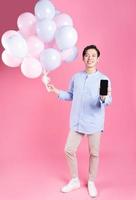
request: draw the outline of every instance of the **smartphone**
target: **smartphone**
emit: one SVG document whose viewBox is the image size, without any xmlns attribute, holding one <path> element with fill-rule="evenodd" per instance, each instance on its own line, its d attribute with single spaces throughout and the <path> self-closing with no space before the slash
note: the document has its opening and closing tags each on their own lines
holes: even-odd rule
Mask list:
<svg viewBox="0 0 136 200">
<path fill-rule="evenodd" d="M 108 93 L 108 80 L 103 79 L 101 80 L 100 81 L 100 95 L 107 95 Z"/>
</svg>

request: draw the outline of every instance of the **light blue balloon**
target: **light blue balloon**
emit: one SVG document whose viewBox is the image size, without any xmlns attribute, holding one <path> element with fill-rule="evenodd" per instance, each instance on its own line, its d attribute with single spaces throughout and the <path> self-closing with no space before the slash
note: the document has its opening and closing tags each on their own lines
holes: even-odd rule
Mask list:
<svg viewBox="0 0 136 200">
<path fill-rule="evenodd" d="M 7 43 L 7 47 L 6 49 L 8 53 L 14 56 L 19 58 L 23 58 L 27 55 L 28 51 L 27 43 L 26 42 L 24 38 L 18 33 L 19 34 L 12 35 L 8 38 Z"/>
<path fill-rule="evenodd" d="M 59 49 L 63 50 L 66 49 L 70 48 L 74 46 L 75 46 L 76 42 L 77 42 L 78 36 L 76 29 L 72 26 L 63 26 L 61 27 L 56 31 L 55 36 L 56 43 Z"/>
<path fill-rule="evenodd" d="M 61 53 L 63 61 L 67 62 L 71 62 L 75 60 L 76 59 L 78 55 L 78 51 L 77 47 L 73 46 L 75 47 L 73 47 L 69 49 L 63 50 Z"/>
<path fill-rule="evenodd" d="M 55 15 L 55 8 L 52 2 L 48 0 L 41 0 L 37 2 L 34 9 L 35 13 L 36 16 L 40 19 L 53 19 L 53 18 Z"/>
<path fill-rule="evenodd" d="M 38 21 L 36 29 L 37 34 L 40 38 L 41 39 L 45 42 L 47 42 L 47 43 L 52 41 L 54 38 L 55 33 L 56 29 L 56 25 L 54 21 L 53 20 L 46 19 Z"/>
<path fill-rule="evenodd" d="M 55 16 L 59 15 L 61 12 L 61 10 L 60 12 L 57 8 L 55 11 Z"/>
<path fill-rule="evenodd" d="M 55 69 L 60 66 L 61 62 L 61 56 L 59 52 L 60 51 L 56 51 L 58 50 L 51 48 L 50 48 L 43 50 L 43 51 L 40 56 L 40 61 L 42 65 L 45 69 L 46 71 L 50 71 Z"/>
</svg>

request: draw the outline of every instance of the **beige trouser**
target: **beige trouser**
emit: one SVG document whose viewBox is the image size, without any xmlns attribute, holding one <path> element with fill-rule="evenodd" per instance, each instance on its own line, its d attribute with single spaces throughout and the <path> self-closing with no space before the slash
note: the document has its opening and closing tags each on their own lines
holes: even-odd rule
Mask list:
<svg viewBox="0 0 136 200">
<path fill-rule="evenodd" d="M 78 177 L 78 170 L 77 161 L 76 152 L 81 141 L 81 140 L 84 136 L 85 135 L 77 132 L 74 132 L 70 131 L 69 133 L 65 147 L 65 152 L 68 163 L 70 169 L 70 173 L 72 177 L 73 178 Z M 88 139 L 89 155 L 89 180 L 90 180 L 94 181 L 96 177 L 98 165 L 99 159 L 99 151 L 100 141 L 101 133 L 95 133 L 93 134 L 87 135 Z"/>
</svg>

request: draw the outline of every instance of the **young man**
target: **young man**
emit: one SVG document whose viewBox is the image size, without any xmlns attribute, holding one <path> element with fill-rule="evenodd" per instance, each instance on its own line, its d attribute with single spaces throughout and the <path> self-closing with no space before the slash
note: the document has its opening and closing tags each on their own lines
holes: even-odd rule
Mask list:
<svg viewBox="0 0 136 200">
<path fill-rule="evenodd" d="M 111 93 L 111 84 L 109 78 L 105 75 L 98 71 L 96 67 L 100 56 L 100 52 L 98 48 L 94 45 L 86 46 L 83 51 L 82 55 L 85 66 L 85 70 L 75 74 L 72 78 L 70 84 L 68 91 L 59 90 L 51 84 L 46 85 L 49 92 L 53 92 L 57 94 L 60 99 L 67 100 L 72 100 L 72 105 L 70 117 L 70 130 L 65 147 L 65 152 L 66 156 L 69 166 L 71 175 L 71 179 L 68 184 L 67 184 L 60 190 L 63 192 L 69 192 L 80 187 L 80 179 L 79 181 L 77 162 L 76 152 L 80 143 L 82 138 L 86 135 L 88 137 L 89 155 L 89 166 L 88 187 L 88 191 L 91 197 L 97 197 L 97 190 L 95 184 L 99 158 L 99 151 L 100 141 L 101 135 L 104 129 L 104 122 L 105 106 L 110 104 L 112 100 Z M 108 80 L 108 94 L 104 96 L 100 95 L 100 81 L 103 79 Z M 45 82 L 43 77 L 43 82 Z"/>
</svg>

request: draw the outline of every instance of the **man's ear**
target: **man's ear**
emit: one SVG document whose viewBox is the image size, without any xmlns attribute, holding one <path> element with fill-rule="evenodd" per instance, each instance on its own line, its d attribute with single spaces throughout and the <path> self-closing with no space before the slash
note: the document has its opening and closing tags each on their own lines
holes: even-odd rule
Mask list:
<svg viewBox="0 0 136 200">
<path fill-rule="evenodd" d="M 97 62 L 99 62 L 99 56 L 97 59 Z"/>
</svg>

